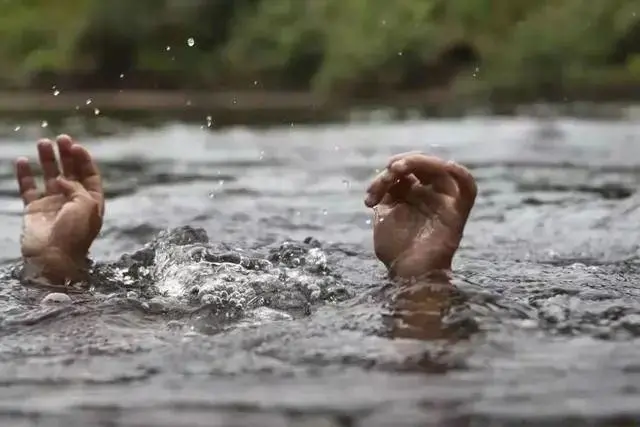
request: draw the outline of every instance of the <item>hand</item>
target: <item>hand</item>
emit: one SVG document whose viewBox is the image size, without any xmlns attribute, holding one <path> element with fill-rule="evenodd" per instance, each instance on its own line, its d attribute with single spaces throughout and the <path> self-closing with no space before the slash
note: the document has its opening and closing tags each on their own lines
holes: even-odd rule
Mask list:
<svg viewBox="0 0 640 427">
<path fill-rule="evenodd" d="M 468 216 L 473 206 L 477 192 L 475 181 L 471 174 L 462 165 L 417 153 L 402 153 L 391 158 L 386 169 L 376 177 L 368 189 L 365 204 L 373 208 L 375 213 L 374 234 L 374 246 L 376 255 L 387 267 L 392 275 L 404 278 L 413 278 L 425 275 L 437 270 L 450 270 L 453 256 L 459 245 Z"/>
<path fill-rule="evenodd" d="M 15 163 L 18 186 L 25 207 L 21 240 L 21 251 L 26 264 L 32 268 L 37 269 L 36 274 L 56 285 L 83 280 L 86 268 L 86 257 L 92 243 L 99 233 L 102 225 L 104 210 L 104 195 L 99 172 L 89 152 L 82 146 L 73 142 L 69 136 L 63 135 L 56 139 L 59 154 L 61 170 L 56 159 L 53 143 L 49 140 L 40 140 L 37 145 L 40 162 L 44 177 L 44 193 L 38 191 L 32 170 L 26 158 L 18 158 Z"/>
</svg>

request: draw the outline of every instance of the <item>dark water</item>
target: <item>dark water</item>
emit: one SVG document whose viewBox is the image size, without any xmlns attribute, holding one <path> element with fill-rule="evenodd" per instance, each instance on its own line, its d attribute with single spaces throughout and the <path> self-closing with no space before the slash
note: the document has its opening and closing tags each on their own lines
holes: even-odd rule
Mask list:
<svg viewBox="0 0 640 427">
<path fill-rule="evenodd" d="M 72 305 L 42 305 L 43 294 L 6 279 L 0 291 L 0 426 L 363 426 L 632 425 L 640 416 L 640 262 L 638 258 L 640 199 L 633 195 L 640 182 L 640 123 L 560 120 L 551 126 L 524 119 L 469 119 L 387 125 L 332 126 L 255 131 L 244 129 L 208 132 L 196 127 L 174 126 L 85 142 L 96 155 L 105 174 L 109 196 L 105 226 L 92 256 L 107 262 L 144 247 L 160 230 L 188 225 L 205 229 L 212 244 L 174 245 L 171 238 L 188 232 L 181 228 L 149 246 L 153 262 L 144 270 L 145 284 L 132 278 L 129 269 L 115 271 L 122 286 L 98 286 L 88 295 L 74 295 Z M 468 164 L 478 180 L 480 193 L 454 266 L 457 286 L 466 299 L 457 314 L 478 331 L 461 341 L 391 339 L 384 330 L 385 304 L 376 297 L 384 283 L 384 270 L 372 256 L 370 215 L 361 202 L 367 182 L 392 154 L 419 149 Z M 10 161 L 14 156 L 36 152 L 24 131 L 2 139 L 1 164 L 2 226 L 0 230 L 3 264 L 9 266 L 17 257 L 21 207 L 11 177 Z M 235 257 L 269 260 L 257 267 L 239 265 Z M 199 262 L 205 250 L 216 262 Z"/>
</svg>

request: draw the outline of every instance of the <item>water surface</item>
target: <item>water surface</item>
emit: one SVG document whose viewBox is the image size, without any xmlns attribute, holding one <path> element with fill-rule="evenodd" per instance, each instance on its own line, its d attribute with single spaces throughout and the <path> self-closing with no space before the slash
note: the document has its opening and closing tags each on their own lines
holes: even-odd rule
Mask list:
<svg viewBox="0 0 640 427">
<path fill-rule="evenodd" d="M 264 130 L 237 128 L 213 132 L 196 126 L 175 125 L 83 141 L 96 156 L 105 175 L 108 203 L 104 229 L 91 254 L 95 260 L 112 261 L 139 250 L 163 230 L 190 225 L 164 235 L 148 247 L 152 263 L 141 279 L 125 269 L 110 272 L 119 286 L 96 286 L 89 295 L 73 295 L 73 305 L 42 305 L 43 293 L 6 279 L 0 292 L 0 421 L 2 425 L 189 426 L 442 426 L 493 425 L 608 425 L 640 418 L 640 263 L 637 259 L 640 201 L 634 194 L 640 180 L 640 123 L 625 121 L 581 121 L 569 119 L 544 124 L 528 119 L 471 119 L 283 128 Z M 384 270 L 372 255 L 371 218 L 362 201 L 365 186 L 391 154 L 418 149 L 467 164 L 478 180 L 479 196 L 454 265 L 458 290 L 465 296 L 453 326 L 474 331 L 455 341 L 391 339 L 384 325 L 387 309 L 378 291 L 385 285 Z M 35 146 L 20 130 L 2 139 L 0 174 L 2 263 L 8 268 L 17 258 L 21 207 L 12 178 L 11 161 L 16 155 L 35 154 Z M 176 246 L 172 236 L 196 235 L 188 245 Z M 266 262 L 248 269 L 235 256 Z M 200 241 L 199 227 L 206 231 L 210 244 Z M 215 261 L 201 263 L 205 252 Z"/>
</svg>

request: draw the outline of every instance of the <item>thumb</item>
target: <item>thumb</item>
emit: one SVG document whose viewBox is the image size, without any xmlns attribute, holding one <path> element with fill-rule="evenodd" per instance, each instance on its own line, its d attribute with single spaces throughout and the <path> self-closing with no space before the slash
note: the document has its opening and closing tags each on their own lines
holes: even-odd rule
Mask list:
<svg viewBox="0 0 640 427">
<path fill-rule="evenodd" d="M 59 175 L 56 180 L 56 181 L 60 189 L 64 195 L 70 199 L 74 199 L 80 197 L 88 195 L 87 191 L 79 182 L 67 179 Z"/>
</svg>

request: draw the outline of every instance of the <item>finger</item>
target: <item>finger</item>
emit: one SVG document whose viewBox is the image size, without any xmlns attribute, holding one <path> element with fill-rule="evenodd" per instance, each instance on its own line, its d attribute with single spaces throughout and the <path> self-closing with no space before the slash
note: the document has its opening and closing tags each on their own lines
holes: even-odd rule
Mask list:
<svg viewBox="0 0 640 427">
<path fill-rule="evenodd" d="M 63 194 L 70 199 L 76 199 L 81 198 L 88 199 L 92 199 L 91 195 L 88 192 L 78 181 L 70 180 L 61 176 L 56 178 L 56 183 L 62 194 Z"/>
<path fill-rule="evenodd" d="M 74 144 L 72 147 L 72 152 L 77 173 L 78 174 L 77 179 L 99 204 L 100 210 L 100 215 L 104 215 L 104 194 L 100 172 L 90 153 L 82 146 L 78 144 Z"/>
<path fill-rule="evenodd" d="M 447 163 L 447 169 L 457 184 L 459 196 L 456 200 L 459 209 L 467 213 L 468 214 L 473 206 L 477 195 L 477 184 L 472 174 L 463 166 L 455 162 L 451 161 Z"/>
<path fill-rule="evenodd" d="M 423 185 L 431 185 L 434 191 L 454 197 L 458 197 L 458 188 L 456 182 L 450 174 L 447 168 L 447 162 L 437 157 L 422 155 L 410 155 L 394 162 L 389 168 L 396 176 L 401 176 L 413 174 L 418 178 Z"/>
<path fill-rule="evenodd" d="M 67 135 L 61 135 L 56 138 L 60 159 L 60 161 L 62 168 L 62 172 L 64 176 L 70 179 L 74 179 L 77 175 L 74 159 L 72 152 L 73 140 Z"/>
<path fill-rule="evenodd" d="M 39 141 L 37 145 L 39 158 L 44 177 L 45 189 L 47 193 L 56 193 L 58 189 L 54 179 L 60 174 L 55 154 L 54 148 L 50 140 L 44 139 Z"/>
<path fill-rule="evenodd" d="M 103 193 L 100 174 L 98 168 L 89 152 L 82 146 L 78 144 L 74 144 L 71 149 L 76 170 L 78 174 L 78 179 L 87 190 L 88 191 L 100 194 Z"/>
<path fill-rule="evenodd" d="M 365 205 L 368 207 L 372 207 L 380 203 L 391 187 L 399 180 L 399 176 L 396 175 L 388 169 L 385 169 L 373 180 L 367 190 L 367 195 L 365 199 Z"/>
<path fill-rule="evenodd" d="M 380 204 L 391 205 L 401 201 L 408 201 L 410 195 L 412 190 L 415 185 L 420 185 L 419 179 L 412 175 L 400 177 L 396 182 L 392 184 L 383 198 Z"/>
<path fill-rule="evenodd" d="M 18 184 L 19 192 L 24 203 L 26 205 L 38 199 L 40 195 L 37 189 L 35 178 L 29 163 L 28 159 L 21 157 L 16 160 L 15 165 L 16 177 Z"/>
<path fill-rule="evenodd" d="M 410 151 L 408 152 L 400 153 L 395 155 L 390 158 L 387 164 L 387 168 L 390 168 L 392 164 L 396 162 L 397 161 L 410 156 L 419 155 L 425 155 L 423 152 L 419 151 Z"/>
</svg>

